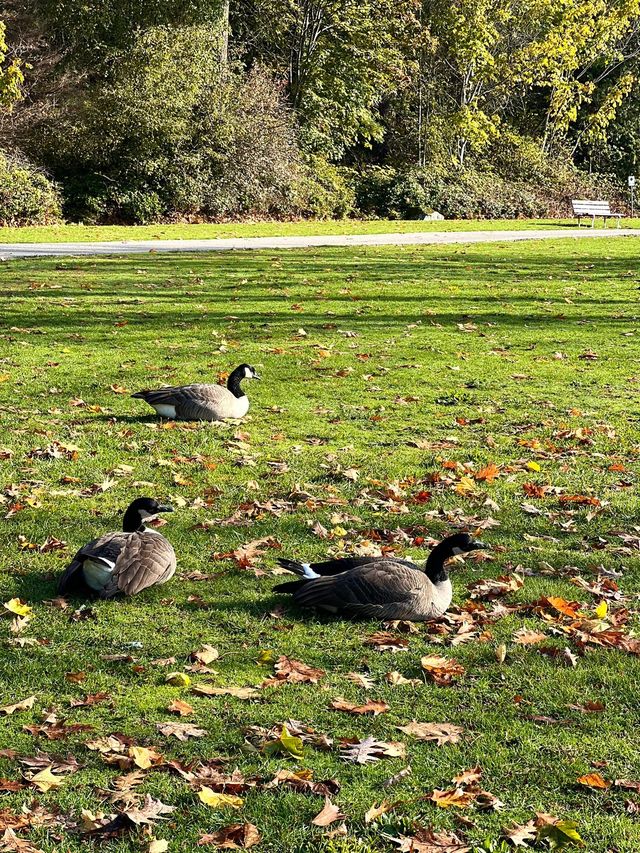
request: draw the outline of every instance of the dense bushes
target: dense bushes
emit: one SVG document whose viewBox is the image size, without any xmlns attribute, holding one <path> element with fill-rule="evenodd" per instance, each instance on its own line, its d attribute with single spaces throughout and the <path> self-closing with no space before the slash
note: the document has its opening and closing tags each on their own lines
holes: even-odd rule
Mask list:
<svg viewBox="0 0 640 853">
<path fill-rule="evenodd" d="M 61 204 L 57 188 L 44 174 L 28 163 L 15 160 L 0 151 L 0 225 L 7 226 L 35 225 L 55 223 L 61 219 Z"/>
</svg>

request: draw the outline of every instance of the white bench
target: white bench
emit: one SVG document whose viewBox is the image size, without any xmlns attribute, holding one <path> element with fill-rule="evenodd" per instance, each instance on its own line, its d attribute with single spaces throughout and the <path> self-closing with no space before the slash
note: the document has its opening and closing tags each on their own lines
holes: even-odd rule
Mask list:
<svg viewBox="0 0 640 853">
<path fill-rule="evenodd" d="M 620 220 L 623 214 L 611 212 L 609 201 L 597 200 L 572 200 L 573 213 L 578 219 L 578 225 L 580 226 L 582 217 L 591 217 L 592 221 L 592 227 L 594 227 L 596 217 L 602 217 L 606 228 L 608 218 L 616 218 L 618 229 L 620 226 Z"/>
</svg>

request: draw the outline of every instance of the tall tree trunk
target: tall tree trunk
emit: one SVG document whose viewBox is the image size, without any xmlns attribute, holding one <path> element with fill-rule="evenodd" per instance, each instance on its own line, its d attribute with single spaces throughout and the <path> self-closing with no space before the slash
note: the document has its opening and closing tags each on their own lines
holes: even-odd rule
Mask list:
<svg viewBox="0 0 640 853">
<path fill-rule="evenodd" d="M 230 0 L 222 0 L 221 20 L 220 61 L 222 66 L 226 66 L 228 62 L 229 32 L 230 24 Z"/>
</svg>

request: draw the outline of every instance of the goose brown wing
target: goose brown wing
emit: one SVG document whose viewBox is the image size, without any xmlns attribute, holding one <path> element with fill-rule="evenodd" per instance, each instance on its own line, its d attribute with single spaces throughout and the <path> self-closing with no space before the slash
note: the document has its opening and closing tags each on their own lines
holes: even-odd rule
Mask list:
<svg viewBox="0 0 640 853">
<path fill-rule="evenodd" d="M 235 399 L 229 390 L 223 386 L 202 384 L 191 384 L 193 385 L 169 387 L 152 390 L 143 391 L 133 396 L 142 398 L 151 405 L 162 405 L 173 406 L 178 417 L 191 420 L 208 419 L 226 402 L 231 402 Z"/>
<path fill-rule="evenodd" d="M 320 607 L 347 614 L 373 618 L 394 618 L 398 612 L 410 612 L 417 597 L 426 593 L 427 579 L 421 571 L 393 561 L 383 560 L 358 567 L 350 571 L 338 575 L 314 579 L 305 584 L 293 597 L 299 605 Z"/>
<path fill-rule="evenodd" d="M 168 581 L 175 574 L 176 564 L 176 556 L 173 548 L 166 538 L 156 532 L 144 531 L 130 535 L 118 558 L 114 571 L 108 583 L 100 594 L 104 598 L 110 598 L 118 594 L 133 595 L 148 587 Z"/>
<path fill-rule="evenodd" d="M 97 558 L 116 564 L 124 547 L 130 535 L 122 532 L 114 532 L 105 534 L 91 541 L 78 550 L 74 557 L 58 581 L 57 591 L 60 595 L 76 586 L 83 583 L 81 570 L 86 559 Z"/>
</svg>

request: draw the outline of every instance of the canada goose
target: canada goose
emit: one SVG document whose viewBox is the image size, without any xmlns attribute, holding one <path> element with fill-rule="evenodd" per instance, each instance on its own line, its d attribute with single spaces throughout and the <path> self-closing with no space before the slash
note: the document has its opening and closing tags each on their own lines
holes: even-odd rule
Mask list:
<svg viewBox="0 0 640 853">
<path fill-rule="evenodd" d="M 452 600 L 452 588 L 445 563 L 452 556 L 487 547 L 484 543 L 473 539 L 468 533 L 460 533 L 446 538 L 433 549 L 423 569 L 409 561 L 392 558 L 349 558 L 311 565 L 286 561 L 281 563 L 301 576 L 299 580 L 280 584 L 273 591 L 293 594 L 295 603 L 349 616 L 387 620 L 402 619 L 425 621 L 438 618 L 445 613 Z M 346 570 L 340 572 L 339 565 L 344 563 Z"/>
<path fill-rule="evenodd" d="M 88 543 L 78 551 L 58 582 L 57 590 L 58 594 L 94 591 L 102 598 L 107 599 L 120 594 L 133 595 L 148 587 L 168 581 L 175 574 L 176 558 L 173 547 L 163 535 L 144 526 L 145 522 L 154 519 L 158 513 L 174 511 L 171 506 L 159 504 L 156 500 L 149 498 L 138 498 L 130 504 L 123 516 L 123 531 L 104 534 Z"/>
<path fill-rule="evenodd" d="M 241 364 L 229 375 L 226 388 L 215 384 L 193 384 L 184 386 L 166 387 L 153 390 L 144 390 L 133 394 L 132 398 L 142 399 L 154 408 L 161 417 L 184 420 L 218 421 L 231 418 L 235 419 L 244 417 L 249 409 L 249 401 L 241 386 L 242 379 L 261 379 L 253 367 L 247 364 Z"/>
</svg>

